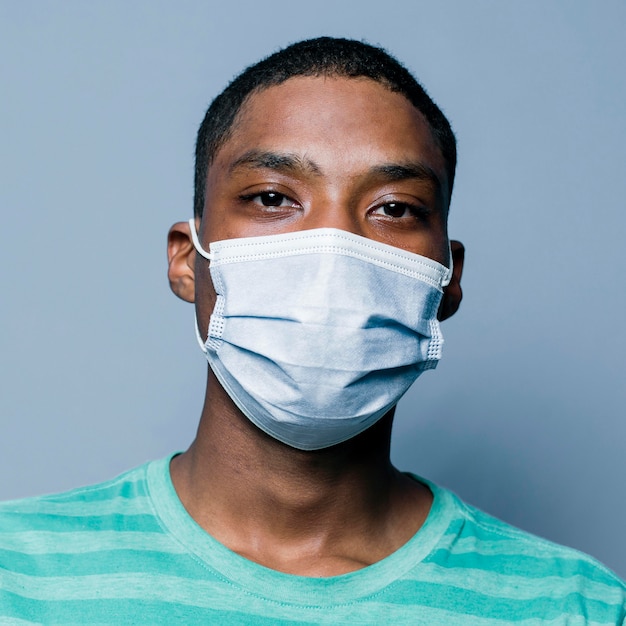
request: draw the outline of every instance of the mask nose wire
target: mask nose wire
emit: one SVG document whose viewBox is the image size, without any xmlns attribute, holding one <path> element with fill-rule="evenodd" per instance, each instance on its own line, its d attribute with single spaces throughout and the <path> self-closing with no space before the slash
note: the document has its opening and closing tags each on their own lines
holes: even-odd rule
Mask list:
<svg viewBox="0 0 626 626">
<path fill-rule="evenodd" d="M 209 260 L 212 260 L 213 256 L 211 253 L 204 250 L 198 238 L 195 223 L 195 219 L 191 217 L 188 221 L 190 228 L 193 243 L 196 250 L 200 255 Z"/>
</svg>

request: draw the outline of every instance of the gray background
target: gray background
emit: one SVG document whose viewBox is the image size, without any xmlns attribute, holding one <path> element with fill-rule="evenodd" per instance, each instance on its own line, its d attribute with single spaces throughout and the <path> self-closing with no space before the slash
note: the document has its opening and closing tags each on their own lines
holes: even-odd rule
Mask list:
<svg viewBox="0 0 626 626">
<path fill-rule="evenodd" d="M 447 342 L 439 370 L 424 374 L 400 405 L 393 453 L 397 464 L 450 487 L 472 503 L 520 527 L 589 552 L 626 577 L 626 468 L 624 284 L 626 92 L 626 3 L 622 1 L 476 1 L 296 2 L 275 0 L 235 2 L 27 2 L 0 2 L 0 201 L 2 225 L 0 252 L 2 389 L 0 395 L 0 498 L 8 498 L 64 489 L 104 479 L 144 461 L 187 446 L 193 436 L 202 401 L 205 361 L 194 340 L 192 308 L 170 294 L 166 280 L 165 234 L 171 223 L 191 216 L 193 143 L 196 129 L 210 100 L 243 67 L 293 40 L 323 34 L 357 37 L 385 46 L 413 70 L 450 117 L 459 139 L 460 163 L 451 216 L 451 234 L 467 243 L 466 298 L 459 314 L 444 325 Z"/>
</svg>

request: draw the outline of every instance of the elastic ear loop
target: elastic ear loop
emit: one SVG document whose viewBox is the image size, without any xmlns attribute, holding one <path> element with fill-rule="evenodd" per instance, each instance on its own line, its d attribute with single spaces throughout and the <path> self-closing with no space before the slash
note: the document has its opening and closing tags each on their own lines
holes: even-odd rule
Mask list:
<svg viewBox="0 0 626 626">
<path fill-rule="evenodd" d="M 196 229 L 195 223 L 195 219 L 191 217 L 188 221 L 190 228 L 193 243 L 196 250 L 200 255 L 209 260 L 212 260 L 213 256 L 211 253 L 204 250 L 199 240 Z"/>
<path fill-rule="evenodd" d="M 206 342 L 202 338 L 198 325 L 197 316 L 194 310 L 194 323 L 196 338 L 199 346 L 203 353 L 207 353 Z M 207 342 L 208 340 L 208 332 L 207 334 Z"/>
<path fill-rule="evenodd" d="M 195 218 L 188 219 L 193 243 L 194 247 L 199 254 L 210 261 L 213 255 L 210 253 L 205 251 L 201 245 L 197 233 L 195 223 Z M 198 324 L 197 315 L 194 309 L 194 324 L 197 341 L 202 351 L 205 353 L 207 352 L 206 343 L 202 338 Z"/>
<path fill-rule="evenodd" d="M 451 281 L 453 273 L 453 266 L 454 268 L 450 239 L 448 243 L 449 257 L 449 267 L 445 269 L 447 269 L 446 275 L 443 279 L 441 285 L 445 287 L 449 285 Z"/>
</svg>

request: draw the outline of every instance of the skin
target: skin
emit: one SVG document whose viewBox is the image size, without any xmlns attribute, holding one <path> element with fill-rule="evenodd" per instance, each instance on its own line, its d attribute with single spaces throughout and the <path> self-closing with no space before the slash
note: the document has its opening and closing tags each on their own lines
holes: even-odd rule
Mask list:
<svg viewBox="0 0 626 626">
<path fill-rule="evenodd" d="M 203 220 L 195 222 L 204 249 L 213 241 L 326 227 L 342 229 L 428 257 L 448 265 L 447 217 L 450 193 L 443 158 L 423 117 L 406 98 L 369 79 L 298 77 L 254 94 L 242 108 L 230 137 L 220 149 L 207 174 L 207 192 Z M 364 433 L 344 443 L 318 451 L 299 451 L 277 441 L 254 426 L 238 409 L 209 370 L 204 405 L 196 439 L 187 451 L 171 461 L 173 484 L 185 508 L 200 526 L 230 549 L 251 560 L 278 571 L 307 576 L 333 576 L 356 570 L 385 558 L 409 540 L 425 522 L 433 499 L 429 489 L 393 468 L 389 456 L 393 410 Z M 175 295 L 195 304 L 200 329 L 207 329 L 215 298 L 207 261 L 195 253 L 187 223 L 175 223 L 168 236 L 169 280 Z M 443 320 L 455 313 L 462 298 L 460 283 L 464 251 L 460 242 L 451 242 L 455 274 L 445 292 L 438 316 Z"/>
</svg>

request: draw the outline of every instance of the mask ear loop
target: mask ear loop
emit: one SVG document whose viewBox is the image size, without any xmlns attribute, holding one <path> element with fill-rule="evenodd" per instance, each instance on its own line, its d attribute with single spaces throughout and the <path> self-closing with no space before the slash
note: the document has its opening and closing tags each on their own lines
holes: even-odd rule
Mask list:
<svg viewBox="0 0 626 626">
<path fill-rule="evenodd" d="M 188 221 L 190 228 L 193 244 L 198 254 L 210 261 L 213 256 L 210 252 L 205 251 L 201 245 L 197 233 L 195 223 L 195 219 L 191 217 Z M 201 350 L 205 353 L 207 352 L 206 343 L 202 338 L 199 328 L 196 314 L 194 310 L 194 323 L 196 338 Z"/>
<path fill-rule="evenodd" d="M 188 221 L 190 228 L 193 244 L 197 252 L 202 256 L 208 260 L 212 260 L 213 256 L 211 253 L 204 250 L 199 240 L 196 229 L 195 223 L 195 219 L 191 217 Z"/>
<path fill-rule="evenodd" d="M 447 287 L 450 283 L 452 278 L 454 265 L 453 263 L 453 259 L 450 240 L 448 241 L 449 261 L 449 266 L 450 267 L 446 268 L 446 273 L 441 283 L 442 287 Z"/>
<path fill-rule="evenodd" d="M 196 339 L 199 346 L 202 351 L 205 355 L 207 351 L 206 342 L 202 338 L 199 328 L 198 324 L 197 315 L 194 310 L 194 323 Z M 207 343 L 208 341 L 208 331 L 207 333 Z"/>
</svg>

